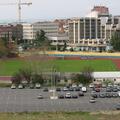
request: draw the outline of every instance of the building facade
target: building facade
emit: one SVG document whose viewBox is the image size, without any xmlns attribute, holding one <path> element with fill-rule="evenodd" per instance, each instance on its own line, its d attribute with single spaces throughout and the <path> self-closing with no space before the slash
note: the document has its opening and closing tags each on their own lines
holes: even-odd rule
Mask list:
<svg viewBox="0 0 120 120">
<path fill-rule="evenodd" d="M 27 23 L 23 24 L 23 38 L 24 40 L 28 40 L 29 41 L 30 40 L 31 41 L 35 39 L 36 35 L 37 32 L 41 30 L 45 31 L 47 37 L 54 36 L 56 36 L 58 33 L 59 26 L 58 23 L 50 22 L 37 22 L 35 23 L 31 23 L 33 24 Z"/>
<path fill-rule="evenodd" d="M 6 38 L 7 40 L 14 41 L 18 41 L 22 40 L 23 36 L 23 30 L 22 25 L 16 24 L 15 25 L 11 24 L 6 24 L 8 25 L 0 25 L 0 38 Z"/>
<path fill-rule="evenodd" d="M 68 41 L 68 35 L 63 32 L 62 34 L 60 31 L 60 29 L 59 22 L 56 22 L 49 21 L 45 22 L 38 22 L 30 24 L 28 23 L 23 24 L 23 39 L 28 41 L 28 42 L 32 43 L 33 40 L 35 40 L 36 34 L 38 31 L 43 30 L 46 34 L 46 35 L 51 42 L 51 45 L 64 45 L 64 41 Z"/>
<path fill-rule="evenodd" d="M 107 49 L 110 44 L 110 40 L 114 32 L 118 32 L 119 35 L 120 33 L 119 34 L 120 26 L 120 17 L 118 16 L 112 16 L 108 14 L 110 12 L 106 9 L 108 8 L 101 7 L 103 8 L 96 9 L 94 8 L 90 14 L 83 18 L 76 19 L 72 19 L 69 23 L 69 45 L 74 48 L 75 47 L 79 47 L 79 50 L 84 51 L 104 51 L 109 50 Z M 97 10 L 97 11 L 94 10 L 98 9 Z"/>
</svg>

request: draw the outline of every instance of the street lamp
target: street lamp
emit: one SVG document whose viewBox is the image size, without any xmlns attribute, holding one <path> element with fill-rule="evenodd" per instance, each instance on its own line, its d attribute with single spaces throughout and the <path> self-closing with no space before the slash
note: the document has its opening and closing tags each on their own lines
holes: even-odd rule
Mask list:
<svg viewBox="0 0 120 120">
<path fill-rule="evenodd" d="M 50 95 L 50 99 L 58 99 L 58 96 L 56 96 L 55 84 L 56 76 L 56 70 L 54 66 L 52 68 L 51 74 L 52 72 L 51 79 L 51 84 L 52 82 L 52 78 L 53 80 L 53 92 L 52 90 L 53 94 L 51 97 Z M 53 74 L 54 74 L 54 75 L 53 76 Z"/>
</svg>

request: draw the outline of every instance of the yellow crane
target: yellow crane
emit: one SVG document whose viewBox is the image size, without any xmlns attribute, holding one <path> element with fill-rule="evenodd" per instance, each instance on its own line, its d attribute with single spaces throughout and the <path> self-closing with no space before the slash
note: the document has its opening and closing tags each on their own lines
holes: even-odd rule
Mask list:
<svg viewBox="0 0 120 120">
<path fill-rule="evenodd" d="M 18 7 L 18 22 L 21 23 L 21 9 L 22 7 L 21 6 L 25 5 L 29 6 L 32 5 L 32 2 L 21 2 L 21 0 L 16 0 L 19 2 L 13 3 L 2 3 L 0 4 L 1 6 L 8 5 L 17 5 Z"/>
</svg>

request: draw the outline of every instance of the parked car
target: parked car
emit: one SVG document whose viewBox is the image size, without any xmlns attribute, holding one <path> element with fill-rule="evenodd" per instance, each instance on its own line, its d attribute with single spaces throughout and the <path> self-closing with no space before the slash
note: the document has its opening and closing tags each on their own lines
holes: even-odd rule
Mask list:
<svg viewBox="0 0 120 120">
<path fill-rule="evenodd" d="M 92 82 L 89 86 L 89 88 L 93 88 L 94 86 L 94 84 Z"/>
<path fill-rule="evenodd" d="M 12 84 L 11 87 L 11 89 L 16 89 L 16 88 L 15 84 Z"/>
<path fill-rule="evenodd" d="M 34 84 L 30 84 L 29 88 L 30 86 L 30 89 L 34 89 Z"/>
<path fill-rule="evenodd" d="M 63 91 L 68 91 L 69 90 L 66 86 L 65 88 L 64 86 Z"/>
<path fill-rule="evenodd" d="M 120 104 L 119 102 L 116 106 L 116 110 L 120 110 Z"/>
<path fill-rule="evenodd" d="M 71 93 L 66 93 L 65 96 L 65 98 L 71 98 L 71 96 L 72 98 Z"/>
<path fill-rule="evenodd" d="M 99 96 L 101 98 L 105 98 L 106 96 L 106 94 L 104 93 L 100 93 Z"/>
<path fill-rule="evenodd" d="M 74 88 L 71 87 L 70 89 L 69 87 L 69 91 L 74 91 Z"/>
<path fill-rule="evenodd" d="M 35 86 L 36 89 L 40 89 L 41 87 L 40 83 L 36 83 Z"/>
<path fill-rule="evenodd" d="M 81 88 L 83 87 L 83 84 L 79 84 L 78 87 Z"/>
<path fill-rule="evenodd" d="M 48 88 L 44 88 L 43 91 L 44 92 L 48 92 Z"/>
<path fill-rule="evenodd" d="M 80 91 L 80 89 L 81 88 L 77 87 L 73 90 L 78 91 Z"/>
<path fill-rule="evenodd" d="M 78 86 L 76 84 L 72 84 L 72 88 L 76 88 Z"/>
<path fill-rule="evenodd" d="M 112 93 L 106 93 L 106 97 L 109 98 L 113 97 L 112 96 Z"/>
<path fill-rule="evenodd" d="M 94 97 L 91 97 L 89 101 L 91 103 L 95 103 L 96 101 Z"/>
<path fill-rule="evenodd" d="M 95 93 L 91 93 L 91 97 L 96 98 L 99 96 Z"/>
<path fill-rule="evenodd" d="M 36 97 L 39 99 L 43 99 L 43 98 L 42 94 L 40 94 Z"/>
<path fill-rule="evenodd" d="M 59 92 L 61 91 L 61 88 L 56 88 L 56 91 Z"/>
<path fill-rule="evenodd" d="M 96 93 L 97 92 L 100 92 L 100 88 L 95 88 Z"/>
<path fill-rule="evenodd" d="M 115 86 L 112 90 L 113 92 L 117 92 L 118 90 Z"/>
<path fill-rule="evenodd" d="M 86 87 L 82 87 L 81 89 L 83 92 L 87 92 L 87 88 Z"/>
<path fill-rule="evenodd" d="M 107 87 L 106 90 L 106 92 L 112 92 L 112 88 L 111 87 Z"/>
<path fill-rule="evenodd" d="M 72 98 L 77 99 L 78 97 L 78 95 L 74 95 L 76 94 L 72 95 Z"/>
<path fill-rule="evenodd" d="M 62 94 L 60 95 L 58 95 L 59 100 L 60 99 L 64 99 L 64 95 Z"/>
<path fill-rule="evenodd" d="M 112 96 L 113 98 L 117 98 L 119 96 L 118 93 L 113 93 Z"/>
<path fill-rule="evenodd" d="M 81 90 L 78 94 L 80 96 L 84 96 L 84 94 Z"/>
<path fill-rule="evenodd" d="M 18 89 L 23 89 L 24 88 L 22 84 L 19 84 L 18 87 Z"/>
</svg>

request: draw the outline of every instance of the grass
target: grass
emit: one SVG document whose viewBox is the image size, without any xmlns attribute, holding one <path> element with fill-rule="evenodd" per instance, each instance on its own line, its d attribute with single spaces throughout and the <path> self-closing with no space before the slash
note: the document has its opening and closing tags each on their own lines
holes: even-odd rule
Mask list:
<svg viewBox="0 0 120 120">
<path fill-rule="evenodd" d="M 84 69 L 84 67 L 88 66 L 92 66 L 90 67 L 93 68 L 94 71 L 116 71 L 116 67 L 114 63 L 110 60 L 73 60 L 75 61 L 71 60 L 57 60 L 55 63 L 57 64 L 59 69 L 61 70 L 59 71 L 66 72 L 78 72 Z"/>
<path fill-rule="evenodd" d="M 43 112 L 39 113 L 30 113 L 24 112 L 26 113 L 0 113 L 0 120 L 113 120 L 114 117 L 114 120 L 119 120 L 120 116 L 120 112 L 119 114 L 103 114 L 101 113 L 97 114 L 93 114 L 85 112 L 70 112 L 72 113 L 66 112 L 57 112 L 51 113 L 45 112 L 41 113 Z"/>
<path fill-rule="evenodd" d="M 11 83 L 0 83 L 0 88 L 6 88 L 6 87 L 10 88 L 11 87 Z"/>
<path fill-rule="evenodd" d="M 1 67 L 0 72 L 1 77 L 2 76 L 6 76 L 13 75 L 18 69 L 23 67 L 24 65 L 24 61 L 18 60 L 19 59 L 15 59 L 11 60 L 1 60 L 0 63 L 0 69 Z"/>
<path fill-rule="evenodd" d="M 115 64 L 110 60 L 55 60 L 54 62 L 59 70 L 59 71 L 64 72 L 80 72 L 83 68 L 87 66 L 91 66 L 92 67 L 94 71 L 115 71 L 117 70 Z M 9 76 L 14 74 L 18 69 L 29 65 L 25 62 L 27 61 L 20 60 L 18 59 L 14 59 L 12 60 L 0 60 L 0 76 L 7 76 L 5 75 Z"/>
</svg>

